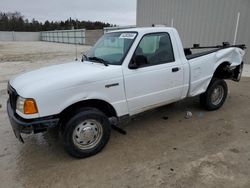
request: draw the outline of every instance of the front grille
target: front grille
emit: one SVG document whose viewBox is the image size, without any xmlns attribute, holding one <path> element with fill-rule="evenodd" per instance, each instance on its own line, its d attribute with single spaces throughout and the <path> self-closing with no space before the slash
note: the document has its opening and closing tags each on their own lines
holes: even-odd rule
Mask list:
<svg viewBox="0 0 250 188">
<path fill-rule="evenodd" d="M 12 109 L 15 110 L 16 108 L 16 104 L 18 96 L 18 95 L 14 88 L 11 87 L 9 83 L 8 85 L 8 91 L 10 103 Z"/>
</svg>

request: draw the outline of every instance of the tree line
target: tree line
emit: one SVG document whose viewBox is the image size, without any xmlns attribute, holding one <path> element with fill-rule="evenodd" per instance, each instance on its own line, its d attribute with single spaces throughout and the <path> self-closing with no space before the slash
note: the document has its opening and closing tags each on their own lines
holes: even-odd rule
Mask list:
<svg viewBox="0 0 250 188">
<path fill-rule="evenodd" d="M 86 29 L 91 30 L 98 29 L 102 29 L 105 27 L 109 27 L 116 26 L 111 24 L 98 21 L 94 22 L 90 21 L 80 21 L 77 19 L 72 19 L 70 18 L 65 21 L 50 21 L 40 22 L 34 19 L 31 20 L 31 21 L 26 18 L 19 12 L 10 13 L 6 13 L 0 12 L 0 31 L 34 31 L 32 32 L 39 31 L 62 30 L 77 29 Z"/>
</svg>

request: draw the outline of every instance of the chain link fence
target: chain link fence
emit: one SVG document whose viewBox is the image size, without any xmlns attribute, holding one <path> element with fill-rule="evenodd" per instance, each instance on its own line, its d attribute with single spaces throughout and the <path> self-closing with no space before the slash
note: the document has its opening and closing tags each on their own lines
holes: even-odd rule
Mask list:
<svg viewBox="0 0 250 188">
<path fill-rule="evenodd" d="M 78 29 L 74 30 L 61 30 L 49 31 L 41 32 L 41 39 L 42 41 L 55 42 L 61 43 L 76 44 L 80 44 L 84 45 L 86 41 L 86 30 L 84 29 Z"/>
</svg>

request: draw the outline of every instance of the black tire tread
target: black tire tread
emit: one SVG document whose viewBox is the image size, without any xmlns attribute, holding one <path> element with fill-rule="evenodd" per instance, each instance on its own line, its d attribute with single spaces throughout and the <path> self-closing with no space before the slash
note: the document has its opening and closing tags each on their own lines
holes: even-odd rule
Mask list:
<svg viewBox="0 0 250 188">
<path fill-rule="evenodd" d="M 217 110 L 222 107 L 227 97 L 228 91 L 227 83 L 224 80 L 216 78 L 213 78 L 210 83 L 208 87 L 206 92 L 200 95 L 200 103 L 205 109 L 209 111 L 213 111 Z M 221 102 L 217 105 L 216 106 L 211 103 L 211 94 L 213 90 L 213 88 L 217 86 L 218 85 L 222 85 L 222 86 L 224 89 L 224 96 Z"/>
<path fill-rule="evenodd" d="M 74 114 L 76 114 L 67 122 L 65 126 L 65 130 L 63 136 L 65 150 L 72 156 L 78 158 L 84 158 L 92 156 L 96 154 L 102 150 L 107 143 L 110 137 L 111 127 L 107 117 L 102 112 L 97 109 L 93 108 L 80 108 L 82 109 L 78 109 Z M 76 125 L 77 125 L 77 122 L 87 118 L 96 119 L 101 122 L 101 123 L 103 127 L 103 136 L 99 144 L 95 147 L 91 149 L 83 151 L 74 146 L 72 138 L 72 134 Z"/>
</svg>

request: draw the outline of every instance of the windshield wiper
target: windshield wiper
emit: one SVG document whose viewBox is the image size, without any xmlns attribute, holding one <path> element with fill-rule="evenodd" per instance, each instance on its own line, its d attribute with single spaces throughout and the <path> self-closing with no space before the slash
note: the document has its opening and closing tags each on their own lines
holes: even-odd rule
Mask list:
<svg viewBox="0 0 250 188">
<path fill-rule="evenodd" d="M 103 64 L 106 66 L 108 66 L 107 60 L 106 62 L 104 59 L 96 57 L 88 57 L 89 60 L 91 60 L 102 63 Z"/>
<path fill-rule="evenodd" d="M 84 60 L 87 60 L 88 58 L 83 52 L 81 61 L 84 62 Z"/>
</svg>

